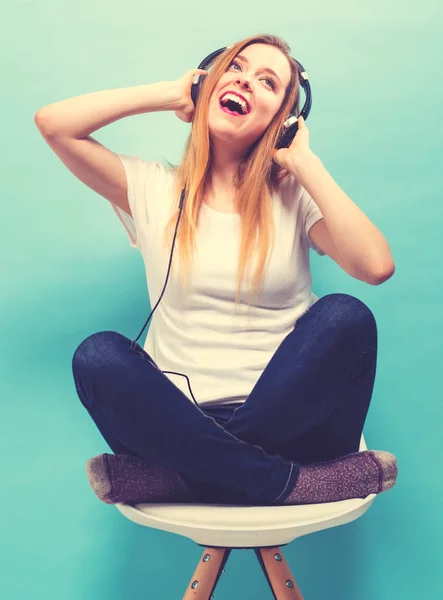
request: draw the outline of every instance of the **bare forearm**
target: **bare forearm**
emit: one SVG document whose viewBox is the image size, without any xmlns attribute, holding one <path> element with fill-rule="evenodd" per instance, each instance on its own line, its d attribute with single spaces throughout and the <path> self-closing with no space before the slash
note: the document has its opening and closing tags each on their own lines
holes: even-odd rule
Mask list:
<svg viewBox="0 0 443 600">
<path fill-rule="evenodd" d="M 313 199 L 322 213 L 331 236 L 344 262 L 348 265 L 350 272 L 360 273 L 362 278 L 374 275 L 378 275 L 390 272 L 395 268 L 388 243 L 383 235 L 364 213 L 339 186 L 325 168 L 319 157 L 311 153 L 308 157 L 294 167 L 293 173 Z"/>
<path fill-rule="evenodd" d="M 35 122 L 42 133 L 49 135 L 56 135 L 83 138 L 95 131 L 113 122 L 126 117 L 143 113 L 177 109 L 179 105 L 176 87 L 173 82 L 167 81 L 138 86 L 93 92 L 49 104 L 38 110 L 35 116 Z"/>
</svg>

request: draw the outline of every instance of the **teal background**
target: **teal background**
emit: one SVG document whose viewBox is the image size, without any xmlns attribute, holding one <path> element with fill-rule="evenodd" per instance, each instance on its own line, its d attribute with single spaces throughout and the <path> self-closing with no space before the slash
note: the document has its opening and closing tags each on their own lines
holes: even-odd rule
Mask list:
<svg viewBox="0 0 443 600">
<path fill-rule="evenodd" d="M 314 292 L 321 296 L 335 292 L 354 294 L 370 306 L 377 319 L 379 334 L 378 373 L 364 432 L 369 448 L 391 450 L 398 458 L 399 473 L 396 487 L 377 498 L 367 513 L 356 522 L 301 538 L 283 549 L 306 600 L 336 598 L 341 600 L 442 599 L 442 397 L 442 158 L 442 8 L 435 2 L 373 2 L 364 6 L 351 1 L 296 3 L 212 3 L 84 2 L 9 3 L 2 25 L 2 111 L 1 364 L 0 597 L 10 600 L 79 600 L 155 598 L 181 599 L 203 550 L 187 538 L 138 526 L 124 518 L 114 507 L 101 503 L 90 489 L 85 472 L 86 459 L 110 450 L 79 401 L 72 379 L 71 360 L 76 347 L 88 334 L 111 329 L 135 339 L 150 312 L 142 257 L 130 247 L 126 233 L 107 201 L 77 180 L 44 141 L 34 123 L 34 113 L 46 104 L 88 92 L 177 79 L 212 51 L 252 34 L 266 32 L 282 36 L 308 72 L 314 98 L 308 125 L 312 149 L 338 183 L 388 239 L 396 267 L 394 277 L 377 287 L 352 279 L 330 259 L 311 252 Z M 164 112 L 123 119 L 92 134 L 115 152 L 179 162 L 191 126 Z M 253 551 L 234 551 L 215 592 L 217 600 L 272 598 Z"/>
</svg>

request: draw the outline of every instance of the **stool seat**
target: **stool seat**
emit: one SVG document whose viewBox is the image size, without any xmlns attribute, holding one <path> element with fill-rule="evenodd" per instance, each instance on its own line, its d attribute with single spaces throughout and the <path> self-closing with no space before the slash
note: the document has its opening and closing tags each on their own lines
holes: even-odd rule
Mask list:
<svg viewBox="0 0 443 600">
<path fill-rule="evenodd" d="M 216 504 L 167 504 L 139 503 L 132 505 L 121 503 L 114 505 L 126 517 L 137 524 L 174 533 L 188 538 L 205 547 L 245 548 L 261 548 L 285 545 L 297 538 L 310 533 L 348 523 L 358 518 L 369 508 L 377 494 L 371 494 L 364 498 L 357 498 L 333 502 L 317 504 L 266 506 L 255 506 Z M 368 450 L 362 434 L 359 451 Z"/>
<path fill-rule="evenodd" d="M 377 494 L 372 494 L 363 499 L 353 499 L 329 503 L 310 505 L 260 506 L 242 506 L 207 504 L 137 504 L 133 505 L 119 504 L 115 505 L 125 517 L 138 524 L 184 536 L 203 546 L 241 548 L 249 548 L 285 545 L 297 538 L 307 534 L 347 523 L 358 518 L 368 509 Z"/>
</svg>

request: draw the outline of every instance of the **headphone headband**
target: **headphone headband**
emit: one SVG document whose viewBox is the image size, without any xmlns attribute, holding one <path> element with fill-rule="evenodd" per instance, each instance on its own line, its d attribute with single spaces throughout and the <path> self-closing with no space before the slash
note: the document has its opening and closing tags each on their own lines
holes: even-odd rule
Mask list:
<svg viewBox="0 0 443 600">
<path fill-rule="evenodd" d="M 295 136 L 298 129 L 298 116 L 301 115 L 306 122 L 310 112 L 312 103 L 312 95 L 307 73 L 299 61 L 293 59 L 297 66 L 299 73 L 299 79 L 301 87 L 305 90 L 306 99 L 302 109 L 298 115 L 296 113 L 296 102 L 293 106 L 291 112 L 286 119 L 283 126 L 284 130 L 276 145 L 276 149 L 290 146 Z M 191 97 L 195 105 L 196 105 L 202 83 L 206 75 L 197 74 L 191 87 Z M 200 69 L 206 70 L 214 60 L 230 46 L 215 51 L 205 57 L 198 67 Z"/>
</svg>

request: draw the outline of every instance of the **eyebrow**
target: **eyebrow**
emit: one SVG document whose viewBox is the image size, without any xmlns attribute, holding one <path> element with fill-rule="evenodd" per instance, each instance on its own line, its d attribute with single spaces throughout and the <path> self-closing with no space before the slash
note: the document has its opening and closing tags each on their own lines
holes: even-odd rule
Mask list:
<svg viewBox="0 0 443 600">
<path fill-rule="evenodd" d="M 281 80 L 274 70 L 268 67 L 264 67 L 260 69 L 262 70 L 260 71 L 265 71 L 270 73 L 274 75 L 278 80 L 283 87 L 283 84 Z M 240 59 L 249 64 L 249 62 L 247 58 L 245 56 L 241 55 L 237 55 L 236 59 L 237 58 Z"/>
</svg>

